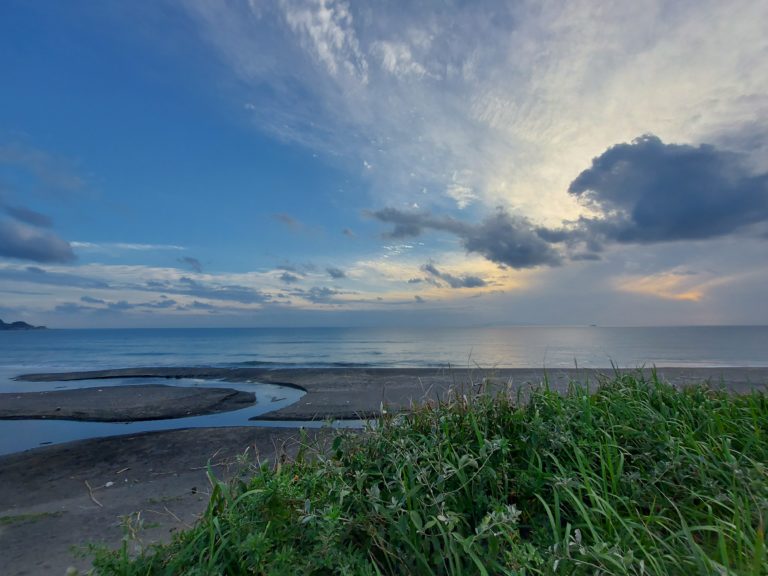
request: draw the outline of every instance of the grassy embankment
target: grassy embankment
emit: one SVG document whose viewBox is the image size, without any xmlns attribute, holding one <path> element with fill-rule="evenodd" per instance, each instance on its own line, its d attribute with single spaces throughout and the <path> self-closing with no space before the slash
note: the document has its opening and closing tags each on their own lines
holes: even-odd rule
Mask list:
<svg viewBox="0 0 768 576">
<path fill-rule="evenodd" d="M 658 381 L 623 375 L 603 384 L 593 394 L 575 384 L 565 396 L 541 388 L 521 407 L 507 395 L 453 396 L 438 405 L 420 407 L 407 417 L 385 417 L 378 428 L 361 437 L 339 436 L 326 458 L 300 458 L 275 468 L 264 466 L 252 478 L 227 485 L 216 483 L 207 513 L 195 528 L 180 535 L 168 546 L 150 548 L 137 558 L 129 559 L 130 544 L 117 552 L 97 554 L 97 574 L 604 574 L 768 574 L 764 528 L 768 513 L 768 397 L 761 392 L 739 397 L 701 387 L 680 392 Z"/>
</svg>

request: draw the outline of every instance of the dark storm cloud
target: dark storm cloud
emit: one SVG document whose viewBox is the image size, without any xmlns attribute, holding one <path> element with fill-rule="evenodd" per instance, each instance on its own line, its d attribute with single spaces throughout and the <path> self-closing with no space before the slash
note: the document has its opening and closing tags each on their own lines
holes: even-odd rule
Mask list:
<svg viewBox="0 0 768 576">
<path fill-rule="evenodd" d="M 526 217 L 509 214 L 501 208 L 478 224 L 466 223 L 453 218 L 387 208 L 368 214 L 380 221 L 394 226 L 385 236 L 399 239 L 418 236 L 426 230 L 443 231 L 457 236 L 467 252 L 477 253 L 500 265 L 520 269 L 544 265 L 557 266 L 566 258 L 572 261 L 599 260 L 605 245 L 613 243 L 651 243 L 715 238 L 744 231 L 751 227 L 753 233 L 768 238 L 768 233 L 754 226 L 768 224 L 768 174 L 751 172 L 745 155 L 720 149 L 707 144 L 696 146 L 663 143 L 657 136 L 645 135 L 631 142 L 614 145 L 592 161 L 591 167 L 583 171 L 571 184 L 568 191 L 597 215 L 566 222 L 559 228 L 535 227 Z"/>
<path fill-rule="evenodd" d="M 334 267 L 327 267 L 326 271 L 332 279 L 342 279 L 347 277 L 346 273 L 342 270 L 338 268 Z"/>
<path fill-rule="evenodd" d="M 469 226 L 454 219 L 446 217 L 435 217 L 427 213 L 417 212 L 407 212 L 392 208 L 386 208 L 367 214 L 385 223 L 393 224 L 394 228 L 384 236 L 393 239 L 401 239 L 420 236 L 425 229 L 445 231 L 460 235 Z"/>
<path fill-rule="evenodd" d="M 6 213 L 15 219 L 24 223 L 34 226 L 48 228 L 52 227 L 52 220 L 47 216 L 43 214 L 25 207 L 16 205 L 7 205 L 2 208 Z"/>
<path fill-rule="evenodd" d="M 376 219 L 394 225 L 394 229 L 387 236 L 393 238 L 402 238 L 419 235 L 426 229 L 430 229 L 447 232 L 458 236 L 467 251 L 477 253 L 498 264 L 518 269 L 535 267 L 541 265 L 557 265 L 561 263 L 560 254 L 539 233 L 526 218 L 511 215 L 501 208 L 478 224 L 469 224 L 447 217 L 435 217 L 429 214 L 412 212 L 404 212 L 390 207 L 370 214 Z"/>
<path fill-rule="evenodd" d="M 455 289 L 460 288 L 474 288 L 487 286 L 487 284 L 483 279 L 476 276 L 466 275 L 459 277 L 441 271 L 436 268 L 432 262 L 429 262 L 421 267 L 421 270 L 447 283 L 450 287 Z"/>
<path fill-rule="evenodd" d="M 191 257 L 183 257 L 178 259 L 179 262 L 188 266 L 194 271 L 198 273 L 202 273 L 203 267 L 201 263 L 197 258 Z"/>
<path fill-rule="evenodd" d="M 68 263 L 74 261 L 76 257 L 69 243 L 50 231 L 31 226 L 17 221 L 6 219 L 0 219 L 0 256 L 46 263 Z"/>
<path fill-rule="evenodd" d="M 470 227 L 461 237 L 464 246 L 467 251 L 481 254 L 490 261 L 516 269 L 530 268 L 542 265 L 555 266 L 561 264 L 561 258 L 558 252 L 545 240 L 541 237 L 526 218 L 510 215 L 502 210 L 498 210 L 495 214 L 487 218 L 479 225 Z"/>
<path fill-rule="evenodd" d="M 708 145 L 699 146 L 664 144 L 657 136 L 645 135 L 633 141 L 613 146 L 592 161 L 592 166 L 580 174 L 570 185 L 569 191 L 587 206 L 598 211 L 602 216 L 579 219 L 570 234 L 595 242 L 646 243 L 713 238 L 734 233 L 754 224 L 768 222 L 768 174 L 752 174 L 746 166 L 743 156 Z"/>
</svg>

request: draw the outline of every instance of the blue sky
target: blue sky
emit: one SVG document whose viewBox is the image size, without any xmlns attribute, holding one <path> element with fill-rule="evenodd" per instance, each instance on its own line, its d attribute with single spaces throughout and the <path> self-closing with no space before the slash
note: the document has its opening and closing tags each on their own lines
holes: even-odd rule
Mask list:
<svg viewBox="0 0 768 576">
<path fill-rule="evenodd" d="M 761 1 L 418 3 L 319 0 L 142 2 L 8 2 L 0 4 L 0 318 L 65 327 L 158 326 L 568 324 L 768 324 L 765 290 L 768 276 L 768 5 Z"/>
</svg>

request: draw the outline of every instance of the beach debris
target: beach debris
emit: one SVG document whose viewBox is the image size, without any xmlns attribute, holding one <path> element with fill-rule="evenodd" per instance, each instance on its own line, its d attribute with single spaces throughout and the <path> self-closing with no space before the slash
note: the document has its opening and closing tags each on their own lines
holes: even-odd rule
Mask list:
<svg viewBox="0 0 768 576">
<path fill-rule="evenodd" d="M 95 497 L 93 493 L 93 489 L 87 480 L 84 480 L 85 484 L 88 490 L 90 499 L 98 506 L 103 508 L 103 504 L 100 503 Z"/>
<path fill-rule="evenodd" d="M 129 468 L 131 467 L 126 467 L 114 472 L 118 475 L 121 474 L 131 469 Z"/>
</svg>

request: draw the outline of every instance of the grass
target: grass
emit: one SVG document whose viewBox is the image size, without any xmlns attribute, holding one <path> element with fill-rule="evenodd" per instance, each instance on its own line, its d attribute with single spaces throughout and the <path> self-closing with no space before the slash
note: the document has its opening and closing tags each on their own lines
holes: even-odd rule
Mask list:
<svg viewBox="0 0 768 576">
<path fill-rule="evenodd" d="M 302 452 L 293 462 L 258 467 L 252 477 L 225 484 L 214 480 L 208 511 L 194 529 L 178 534 L 170 545 L 152 547 L 132 556 L 128 542 L 118 551 L 97 551 L 94 564 L 96 574 L 302 574 L 456 574 L 731 574 L 768 575 L 765 536 L 768 500 L 768 399 L 761 391 L 739 397 L 700 386 L 679 391 L 651 376 L 618 374 L 592 392 L 574 383 L 565 395 L 539 388 L 522 407 L 508 394 L 453 395 L 439 403 L 420 406 L 407 416 L 384 416 L 377 428 L 361 436 L 339 435 L 326 455 L 312 459 Z"/>
<path fill-rule="evenodd" d="M 25 522 L 35 522 L 43 519 L 61 516 L 65 512 L 61 511 L 57 511 L 53 512 L 45 512 L 24 514 L 12 515 L 4 515 L 0 516 L 0 527 L 12 525 Z"/>
</svg>

